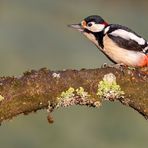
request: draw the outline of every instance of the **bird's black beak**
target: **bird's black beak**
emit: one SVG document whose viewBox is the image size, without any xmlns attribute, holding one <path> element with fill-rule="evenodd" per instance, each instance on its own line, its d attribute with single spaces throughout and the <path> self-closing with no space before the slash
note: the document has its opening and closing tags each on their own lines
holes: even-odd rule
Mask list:
<svg viewBox="0 0 148 148">
<path fill-rule="evenodd" d="M 81 32 L 85 31 L 84 30 L 84 28 L 80 25 L 82 24 L 71 24 L 67 26 L 74 29 L 75 29 Z"/>
</svg>

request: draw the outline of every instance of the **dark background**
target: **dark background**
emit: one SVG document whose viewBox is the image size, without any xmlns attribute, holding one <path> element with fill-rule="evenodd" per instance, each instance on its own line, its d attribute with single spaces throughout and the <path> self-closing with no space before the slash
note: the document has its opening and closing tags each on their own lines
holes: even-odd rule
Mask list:
<svg viewBox="0 0 148 148">
<path fill-rule="evenodd" d="M 12 0 L 0 0 L 0 69 L 1 71 L 0 76 L 17 76 L 22 75 L 23 71 L 34 69 L 38 70 L 39 68 L 46 67 L 55 70 L 60 70 L 70 68 L 74 69 L 87 68 L 96 68 L 101 66 L 105 62 L 109 62 L 109 60 L 93 45 L 79 33 L 68 28 L 66 24 L 76 23 L 80 21 L 86 16 L 94 14 L 101 15 L 107 21 L 113 23 L 117 23 L 128 26 L 144 37 L 148 39 L 148 2 L 143 0 L 127 0 L 122 1 L 114 0 L 73 0 L 75 1 L 67 0 Z M 148 122 L 139 114 L 133 110 L 118 103 L 105 102 L 102 107 L 98 109 L 83 107 L 74 107 L 58 109 L 53 113 L 55 121 L 53 125 L 48 125 L 46 118 L 47 114 L 46 110 L 33 113 L 28 116 L 21 115 L 9 122 L 5 122 L 0 128 L 0 148 L 59 148 L 76 148 L 99 148 L 116 148 L 114 147 L 123 148 L 127 147 L 134 148 L 146 148 L 148 144 Z"/>
</svg>

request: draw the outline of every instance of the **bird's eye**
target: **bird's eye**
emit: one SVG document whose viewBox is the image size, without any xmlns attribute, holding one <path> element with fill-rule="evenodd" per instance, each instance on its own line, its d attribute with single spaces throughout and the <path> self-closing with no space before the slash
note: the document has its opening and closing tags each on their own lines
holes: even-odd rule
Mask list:
<svg viewBox="0 0 148 148">
<path fill-rule="evenodd" d="M 93 26 L 92 25 L 92 23 L 90 22 L 86 25 L 89 27 Z"/>
</svg>

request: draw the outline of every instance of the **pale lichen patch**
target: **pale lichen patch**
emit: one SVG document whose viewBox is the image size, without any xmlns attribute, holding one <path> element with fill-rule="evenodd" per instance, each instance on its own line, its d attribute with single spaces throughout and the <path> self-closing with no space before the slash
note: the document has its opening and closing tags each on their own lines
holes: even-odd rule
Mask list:
<svg viewBox="0 0 148 148">
<path fill-rule="evenodd" d="M 71 87 L 67 90 L 62 92 L 60 96 L 58 97 L 57 98 L 58 102 L 56 108 L 61 107 L 65 107 L 75 105 L 84 105 L 97 107 L 100 106 L 101 103 L 97 100 L 96 99 L 92 99 L 90 94 L 86 91 L 85 91 L 83 87 L 78 87 L 80 88 L 75 89 L 72 87 Z"/>
<path fill-rule="evenodd" d="M 0 95 L 0 101 L 4 100 L 4 97 Z"/>
<path fill-rule="evenodd" d="M 100 107 L 101 106 L 101 102 L 100 101 L 96 101 L 95 103 L 94 101 L 94 106 L 96 107 Z"/>
<path fill-rule="evenodd" d="M 64 99 L 68 99 L 74 97 L 75 93 L 74 95 L 75 89 L 72 87 L 69 88 L 69 89 L 64 92 L 64 91 L 61 93 L 60 98 L 57 99 L 63 98 Z"/>
<path fill-rule="evenodd" d="M 23 101 L 23 105 L 26 105 L 28 103 L 24 102 Z"/>
<path fill-rule="evenodd" d="M 62 92 L 60 96 L 58 97 L 57 98 L 58 103 L 56 107 L 57 108 L 61 106 L 64 107 L 69 106 L 74 104 L 75 90 L 73 87 L 71 87 L 67 90 Z"/>
<path fill-rule="evenodd" d="M 88 97 L 89 97 L 91 96 L 87 93 L 89 92 L 84 91 L 84 88 L 82 87 L 80 87 L 77 89 L 76 90 L 77 95 L 78 95 L 85 98 Z"/>
<path fill-rule="evenodd" d="M 52 74 L 53 78 L 60 78 L 60 73 L 55 73 L 55 72 Z"/>
<path fill-rule="evenodd" d="M 47 113 L 48 111 L 49 113 L 53 111 L 53 107 L 50 101 L 48 101 Z"/>
<path fill-rule="evenodd" d="M 116 76 L 114 74 L 110 73 L 105 75 L 104 76 L 103 80 L 99 82 L 98 86 L 97 95 L 102 98 L 108 100 L 114 100 L 115 98 L 119 98 L 123 97 L 122 98 L 124 97 L 124 93 L 121 89 L 121 87 L 117 84 L 116 80 Z"/>
</svg>

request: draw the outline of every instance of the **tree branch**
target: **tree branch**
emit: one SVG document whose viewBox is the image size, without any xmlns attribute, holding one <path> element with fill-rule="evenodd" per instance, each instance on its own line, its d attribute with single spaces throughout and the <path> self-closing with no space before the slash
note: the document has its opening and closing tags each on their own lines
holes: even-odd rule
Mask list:
<svg viewBox="0 0 148 148">
<path fill-rule="evenodd" d="M 23 76 L 19 77 L 0 77 L 0 122 L 18 115 L 22 113 L 27 114 L 33 111 L 46 108 L 50 112 L 59 107 L 64 107 L 72 105 L 85 105 L 89 106 L 96 107 L 100 106 L 104 100 L 116 101 L 116 100 L 120 101 L 124 105 L 132 107 L 136 110 L 146 118 L 148 118 L 148 94 L 147 90 L 148 86 L 148 75 L 141 72 L 137 70 L 130 70 L 126 67 L 123 71 L 113 68 L 103 68 L 99 69 L 91 69 L 56 71 L 52 71 L 45 69 L 41 69 L 38 71 L 25 72 Z M 51 121 L 50 116 L 48 119 Z"/>
</svg>

